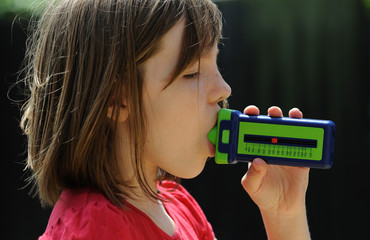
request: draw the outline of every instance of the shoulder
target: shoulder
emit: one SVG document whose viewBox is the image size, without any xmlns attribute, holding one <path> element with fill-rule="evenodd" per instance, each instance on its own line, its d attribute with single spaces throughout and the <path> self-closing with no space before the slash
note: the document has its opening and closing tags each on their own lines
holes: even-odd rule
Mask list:
<svg viewBox="0 0 370 240">
<path fill-rule="evenodd" d="M 163 196 L 166 197 L 188 197 L 192 198 L 192 196 L 190 194 L 182 185 L 172 181 L 162 181 L 158 186 L 158 188 Z"/>
<path fill-rule="evenodd" d="M 186 239 L 214 239 L 214 235 L 213 230 L 201 208 L 195 199 L 191 195 L 182 185 L 178 185 L 173 182 L 163 182 L 158 188 L 161 192 L 161 196 L 165 198 L 166 202 L 164 202 L 166 209 L 171 216 L 174 220 L 178 228 L 181 228 L 182 234 L 193 237 L 189 237 Z"/>
<path fill-rule="evenodd" d="M 197 202 L 187 190 L 180 184 L 168 181 L 165 181 L 158 187 L 161 192 L 161 196 L 168 200 L 169 203 L 171 203 L 179 205 L 183 205 L 190 210 L 194 210 L 199 211 L 199 209 L 203 216 L 203 214 L 202 210 Z"/>
<path fill-rule="evenodd" d="M 131 227 L 127 218 L 127 217 L 120 208 L 114 205 L 102 194 L 96 190 L 88 189 L 81 189 L 79 190 L 65 190 L 61 195 L 51 214 L 46 231 L 40 240 L 47 239 L 119 239 L 118 236 L 126 235 L 131 231 Z"/>
</svg>

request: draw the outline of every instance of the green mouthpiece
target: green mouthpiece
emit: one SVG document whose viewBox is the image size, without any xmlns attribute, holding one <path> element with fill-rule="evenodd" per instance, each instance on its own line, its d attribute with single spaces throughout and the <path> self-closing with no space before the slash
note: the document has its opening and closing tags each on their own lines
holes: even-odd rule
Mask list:
<svg viewBox="0 0 370 240">
<path fill-rule="evenodd" d="M 216 126 L 207 134 L 209 135 L 207 135 L 210 142 L 214 145 L 216 145 L 217 137 L 217 126 Z"/>
</svg>

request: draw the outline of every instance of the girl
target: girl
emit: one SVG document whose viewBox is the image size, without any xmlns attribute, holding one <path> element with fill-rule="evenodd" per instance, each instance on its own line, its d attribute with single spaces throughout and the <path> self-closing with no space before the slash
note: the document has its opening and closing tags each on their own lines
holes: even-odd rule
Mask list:
<svg viewBox="0 0 370 240">
<path fill-rule="evenodd" d="M 39 22 L 36 30 L 28 44 L 26 80 L 30 90 L 30 98 L 25 106 L 21 125 L 28 138 L 28 153 L 27 168 L 32 171 L 31 179 L 43 205 L 54 206 L 45 232 L 39 239 L 215 239 L 213 231 L 197 203 L 178 182 L 180 178 L 193 178 L 202 171 L 207 158 L 214 155 L 214 146 L 207 140 L 207 134 L 215 125 L 220 102 L 226 103 L 231 91 L 220 75 L 216 63 L 218 51 L 217 44 L 221 37 L 221 13 L 210 0 L 58 0 L 48 7 Z M 309 239 L 305 210 L 305 194 L 308 182 L 308 169 L 267 165 L 262 159 L 256 159 L 242 180 L 242 185 L 261 210 L 269 239 Z M 273 107 L 268 110 L 270 116 L 282 116 L 280 108 Z M 245 114 L 259 114 L 258 107 L 250 106 L 245 109 Z M 303 117 L 297 108 L 290 111 L 290 117 Z"/>
</svg>

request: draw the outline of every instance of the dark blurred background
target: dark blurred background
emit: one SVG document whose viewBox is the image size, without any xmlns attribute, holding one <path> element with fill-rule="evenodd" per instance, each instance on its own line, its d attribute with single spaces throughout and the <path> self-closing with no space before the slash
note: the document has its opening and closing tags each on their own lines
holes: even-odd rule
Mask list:
<svg viewBox="0 0 370 240">
<path fill-rule="evenodd" d="M 249 104 L 257 105 L 265 115 L 271 105 L 281 106 L 285 114 L 293 107 L 299 107 L 307 118 L 330 119 L 336 123 L 336 138 L 334 164 L 331 170 L 311 170 L 307 199 L 307 211 L 312 239 L 370 239 L 370 110 L 369 78 L 370 50 L 370 0 L 250 0 L 230 1 L 216 1 L 224 15 L 224 44 L 221 48 L 219 63 L 222 74 L 233 90 L 230 101 L 230 108 L 242 110 Z M 28 195 L 30 188 L 24 183 L 27 176 L 23 171 L 25 155 L 25 139 L 18 127 L 20 117 L 17 101 L 22 99 L 17 88 L 10 88 L 16 81 L 19 68 L 24 55 L 28 18 L 28 10 L 23 9 L 33 1 L 0 0 L 0 59 L 1 104 L 3 113 L 1 119 L 2 136 L 1 183 L 3 212 L 1 216 L 1 236 L 5 239 L 36 239 L 44 230 L 51 210 L 41 208 L 38 200 Z M 199 202 L 212 225 L 218 239 L 266 239 L 263 223 L 258 209 L 241 187 L 240 180 L 247 169 L 247 164 L 217 165 L 211 159 L 202 174 L 194 179 L 181 182 Z"/>
</svg>

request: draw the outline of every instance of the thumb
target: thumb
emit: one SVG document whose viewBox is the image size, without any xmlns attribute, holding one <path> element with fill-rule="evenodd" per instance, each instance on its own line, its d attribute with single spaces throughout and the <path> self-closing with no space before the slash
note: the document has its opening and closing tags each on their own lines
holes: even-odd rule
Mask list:
<svg viewBox="0 0 370 240">
<path fill-rule="evenodd" d="M 248 194 L 252 194 L 258 191 L 261 185 L 263 178 L 265 175 L 267 171 L 267 165 L 265 161 L 259 158 L 255 158 L 257 159 L 254 159 L 247 172 L 243 177 L 241 183 L 243 187 L 248 193 Z"/>
</svg>

